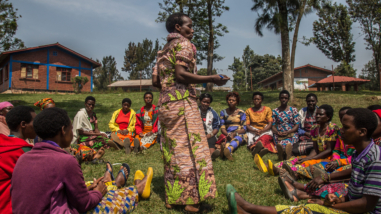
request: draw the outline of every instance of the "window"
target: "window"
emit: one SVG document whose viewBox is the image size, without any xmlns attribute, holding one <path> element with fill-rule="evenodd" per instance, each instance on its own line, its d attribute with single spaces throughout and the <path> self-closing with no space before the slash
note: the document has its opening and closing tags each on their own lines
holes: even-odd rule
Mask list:
<svg viewBox="0 0 381 214">
<path fill-rule="evenodd" d="M 21 78 L 27 78 L 34 79 L 38 79 L 38 75 L 39 65 L 28 64 L 22 63 L 21 66 Z"/>
<path fill-rule="evenodd" d="M 53 51 L 53 56 L 57 56 L 58 55 L 57 51 Z"/>
<path fill-rule="evenodd" d="M 73 69 L 69 68 L 56 67 L 57 75 L 57 81 L 70 81 L 71 79 L 71 70 Z"/>
</svg>

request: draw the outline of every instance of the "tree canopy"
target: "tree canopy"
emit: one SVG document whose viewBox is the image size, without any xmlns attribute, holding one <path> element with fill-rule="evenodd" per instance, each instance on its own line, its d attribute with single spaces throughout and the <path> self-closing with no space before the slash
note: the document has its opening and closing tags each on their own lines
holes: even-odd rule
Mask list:
<svg viewBox="0 0 381 214">
<path fill-rule="evenodd" d="M 99 67 L 94 70 L 94 78 L 93 82 L 96 89 L 99 90 L 107 90 L 107 86 L 115 81 L 124 80 L 120 73 L 116 67 L 116 62 L 114 57 L 110 55 L 111 56 L 107 56 L 103 57 L 102 62 L 102 66 Z M 98 58 L 96 61 L 99 62 Z"/>
<path fill-rule="evenodd" d="M 24 42 L 20 39 L 14 37 L 16 33 L 18 27 L 17 20 L 22 17 L 20 16 L 22 15 L 17 15 L 17 9 L 14 9 L 12 3 L 9 3 L 9 0 L 0 0 L 0 52 L 1 52 L 23 48 L 25 47 Z"/>
</svg>

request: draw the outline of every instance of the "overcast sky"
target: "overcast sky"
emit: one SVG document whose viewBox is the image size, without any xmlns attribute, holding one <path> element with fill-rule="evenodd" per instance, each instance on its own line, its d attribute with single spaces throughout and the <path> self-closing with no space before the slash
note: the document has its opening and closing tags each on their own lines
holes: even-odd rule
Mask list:
<svg viewBox="0 0 381 214">
<path fill-rule="evenodd" d="M 127 73 L 120 71 L 123 64 L 124 52 L 130 42 L 140 42 L 146 38 L 153 40 L 159 38 L 160 42 L 165 42 L 161 39 L 167 36 L 164 23 L 155 23 L 159 9 L 158 4 L 161 0 L 40 0 L 10 0 L 21 16 L 18 22 L 19 26 L 16 36 L 24 41 L 27 47 L 49 44 L 58 42 L 88 57 L 101 60 L 105 56 L 111 55 L 115 57 L 119 70 L 125 78 Z M 217 21 L 227 26 L 229 33 L 219 39 L 221 46 L 215 51 L 226 58 L 214 64 L 215 68 L 222 69 L 225 74 L 231 76 L 232 72 L 227 70 L 228 65 L 232 64 L 234 56 L 241 57 L 244 49 L 248 44 L 256 54 L 264 54 L 281 55 L 281 46 L 280 35 L 276 35 L 268 30 L 264 30 L 264 37 L 259 37 L 254 30 L 254 24 L 258 14 L 250 10 L 253 5 L 253 0 L 225 0 L 226 5 L 230 7 L 229 11 L 223 13 Z M 296 67 L 309 64 L 329 69 L 337 64 L 326 57 L 315 45 L 305 46 L 299 43 L 296 52 Z M 355 49 L 356 59 L 354 66 L 358 74 L 366 63 L 372 59 L 372 52 L 366 49 L 365 42 L 357 23 L 353 27 L 354 40 L 356 44 Z M 318 18 L 313 12 L 302 19 L 299 34 L 299 38 L 312 36 L 312 22 Z M 205 62 L 197 68 L 207 67 Z M 345 4 L 345 0 L 340 0 L 336 1 Z"/>
</svg>

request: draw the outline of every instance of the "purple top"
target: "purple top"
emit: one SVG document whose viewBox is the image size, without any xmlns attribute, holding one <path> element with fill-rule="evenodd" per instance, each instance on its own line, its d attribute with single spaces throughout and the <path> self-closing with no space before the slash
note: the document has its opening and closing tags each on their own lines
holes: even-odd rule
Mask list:
<svg viewBox="0 0 381 214">
<path fill-rule="evenodd" d="M 84 213 L 94 208 L 102 200 L 102 194 L 98 191 L 88 191 L 84 181 L 83 175 L 80 166 L 74 157 L 69 154 L 65 151 L 51 144 L 44 142 L 40 142 L 35 145 L 31 151 L 22 155 L 18 160 L 13 173 L 11 184 L 12 208 L 14 213 L 25 213 L 26 209 L 30 213 Z"/>
</svg>

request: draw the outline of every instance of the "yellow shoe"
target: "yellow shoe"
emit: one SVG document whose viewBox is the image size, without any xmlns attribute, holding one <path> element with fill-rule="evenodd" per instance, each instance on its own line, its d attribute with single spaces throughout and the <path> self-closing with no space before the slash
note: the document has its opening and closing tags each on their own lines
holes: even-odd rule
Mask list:
<svg viewBox="0 0 381 214">
<path fill-rule="evenodd" d="M 267 173 L 268 169 L 267 171 L 267 168 L 262 159 L 257 153 L 254 158 L 254 161 L 258 168 L 261 172 Z"/>
<path fill-rule="evenodd" d="M 274 168 L 274 166 L 271 160 L 269 158 L 268 163 L 268 174 L 272 176 L 274 176 L 273 166 Z"/>
<path fill-rule="evenodd" d="M 133 185 L 137 185 L 135 184 L 135 180 L 141 180 L 145 177 L 143 172 L 141 170 L 137 170 L 134 177 Z"/>
<path fill-rule="evenodd" d="M 149 198 L 150 197 L 151 183 L 153 176 L 153 171 L 152 167 L 149 167 L 147 171 L 146 177 L 147 177 L 146 183 L 142 194 L 142 198 L 145 199 Z"/>
</svg>

